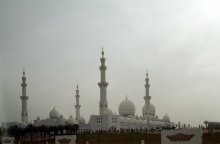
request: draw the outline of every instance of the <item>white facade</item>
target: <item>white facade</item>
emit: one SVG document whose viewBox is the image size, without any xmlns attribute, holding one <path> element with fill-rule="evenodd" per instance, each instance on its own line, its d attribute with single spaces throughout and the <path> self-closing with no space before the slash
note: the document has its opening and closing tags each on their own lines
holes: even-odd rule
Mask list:
<svg viewBox="0 0 220 144">
<path fill-rule="evenodd" d="M 120 127 L 119 128 L 120 124 L 120 117 L 117 115 L 108 114 L 104 114 L 102 115 L 91 115 L 90 118 L 89 124 L 91 131 L 95 131 L 99 130 L 98 131 L 102 130 L 107 131 L 112 128 L 116 128 L 118 131 Z"/>
<path fill-rule="evenodd" d="M 47 126 L 54 126 L 70 124 L 79 124 L 80 131 L 95 131 L 102 130 L 106 131 L 114 129 L 115 130 L 132 130 L 130 129 L 136 130 L 156 128 L 169 127 L 175 126 L 174 122 L 171 122 L 169 117 L 166 113 L 163 118 L 160 119 L 156 114 L 156 109 L 154 105 L 150 102 L 151 98 L 149 94 L 149 86 L 150 88 L 148 73 L 146 75 L 145 82 L 145 95 L 144 97 L 145 103 L 142 109 L 142 116 L 135 115 L 135 107 L 134 103 L 127 98 L 120 103 L 119 108 L 119 115 L 113 114 L 111 110 L 108 106 L 107 95 L 107 88 L 108 84 L 106 81 L 106 71 L 107 67 L 105 65 L 105 61 L 104 52 L 102 49 L 102 56 L 100 59 L 101 63 L 100 70 L 100 81 L 98 84 L 100 88 L 100 100 L 98 105 L 99 107 L 99 115 L 91 115 L 87 124 L 85 119 L 80 116 L 80 108 L 81 106 L 79 102 L 80 97 L 79 93 L 78 84 L 77 86 L 75 98 L 76 98 L 76 103 L 75 108 L 76 114 L 75 118 L 71 116 L 67 119 L 63 117 L 63 115 L 58 112 L 54 107 L 49 114 L 49 118 L 44 119 L 40 119 L 38 116 L 33 125 L 38 126 L 44 125 Z M 22 111 L 21 115 L 23 124 L 28 122 L 27 103 L 28 96 L 26 96 L 26 85 L 27 87 L 26 81 L 25 72 L 23 72 L 22 82 L 21 87 L 22 85 L 22 94 L 21 98 L 22 102 Z"/>
</svg>

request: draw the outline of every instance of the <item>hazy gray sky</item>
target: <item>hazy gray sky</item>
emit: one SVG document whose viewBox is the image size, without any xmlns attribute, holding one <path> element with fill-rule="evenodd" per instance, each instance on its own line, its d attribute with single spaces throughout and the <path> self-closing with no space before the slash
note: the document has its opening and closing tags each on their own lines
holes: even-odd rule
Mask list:
<svg viewBox="0 0 220 144">
<path fill-rule="evenodd" d="M 118 107 L 120 103 L 126 96 L 136 104 L 136 114 L 140 116 L 144 102 L 143 96 L 145 95 L 144 84 L 146 70 L 149 70 L 151 102 L 156 106 L 156 113 L 160 118 L 166 113 L 170 116 L 172 121 L 176 122 L 189 123 L 193 125 L 201 124 L 205 120 L 220 121 L 219 109 L 220 97 L 220 68 L 219 64 L 220 42 L 220 2 L 216 0 L 186 0 L 182 1 L 170 0 L 141 0 L 137 1 L 127 0 L 67 0 L 63 1 L 57 0 L 0 0 L 0 23 L 1 85 L 0 121 L 20 121 L 21 105 L 20 97 L 21 93 L 21 79 L 23 67 L 25 68 L 27 79 L 27 85 L 29 120 L 34 120 L 38 115 L 42 118 L 48 118 L 50 110 L 54 107 L 66 117 L 75 116 L 75 92 L 77 83 L 79 82 L 81 110 L 81 114 L 88 122 L 90 114 L 98 114 L 99 88 L 97 84 L 100 80 L 99 68 L 100 64 L 101 49 L 104 45 L 107 69 L 108 95 L 109 107 L 118 114 Z"/>
</svg>

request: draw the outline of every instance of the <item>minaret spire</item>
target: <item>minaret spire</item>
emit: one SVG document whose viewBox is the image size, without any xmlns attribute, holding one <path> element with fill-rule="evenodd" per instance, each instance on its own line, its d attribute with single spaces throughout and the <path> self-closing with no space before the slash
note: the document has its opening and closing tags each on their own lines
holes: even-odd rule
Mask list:
<svg viewBox="0 0 220 144">
<path fill-rule="evenodd" d="M 23 77 L 25 77 L 25 70 L 23 68 Z"/>
<path fill-rule="evenodd" d="M 76 100 L 76 105 L 75 106 L 76 110 L 76 114 L 75 118 L 77 123 L 79 122 L 80 116 L 80 109 L 81 105 L 79 105 L 79 99 L 80 95 L 79 94 L 78 83 L 77 85 L 76 89 L 77 87 L 76 92 L 76 96 L 75 94 Z"/>
<path fill-rule="evenodd" d="M 147 119 L 147 123 L 149 126 L 150 121 L 149 117 L 150 103 L 151 96 L 149 94 L 149 88 L 150 86 L 149 81 L 148 72 L 146 72 L 146 76 L 145 81 L 146 82 L 145 85 L 145 94 L 144 98 L 145 102 L 145 106 L 147 109 L 147 113 L 143 114 L 143 116 Z"/>
<path fill-rule="evenodd" d="M 107 94 L 107 89 L 108 83 L 106 81 L 106 71 L 107 67 L 105 66 L 105 62 L 104 51 L 102 48 L 102 57 L 100 58 L 101 64 L 101 66 L 99 67 L 101 75 L 101 80 L 98 84 L 100 88 L 100 95 L 99 110 L 100 115 L 101 115 L 106 113 L 108 109 Z"/>
<path fill-rule="evenodd" d="M 27 104 L 28 96 L 26 94 L 26 88 L 27 86 L 26 81 L 25 72 L 23 69 L 22 84 L 21 82 L 22 90 L 22 96 L 20 96 L 20 97 L 22 101 L 22 106 L 21 117 L 21 121 L 27 123 L 28 121 L 28 117 Z"/>
<path fill-rule="evenodd" d="M 145 87 L 145 94 L 144 98 L 145 100 L 145 104 L 148 106 L 150 106 L 150 102 L 151 96 L 149 96 L 149 88 L 150 86 L 149 81 L 148 72 L 146 72 L 146 76 L 145 81 L 146 82 Z"/>
<path fill-rule="evenodd" d="M 104 48 L 102 48 L 102 58 L 104 58 Z"/>
</svg>

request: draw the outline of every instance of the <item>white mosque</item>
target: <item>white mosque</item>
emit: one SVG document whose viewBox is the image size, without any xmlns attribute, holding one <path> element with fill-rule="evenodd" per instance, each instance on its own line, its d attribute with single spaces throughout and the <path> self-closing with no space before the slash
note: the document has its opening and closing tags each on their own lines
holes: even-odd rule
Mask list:
<svg viewBox="0 0 220 144">
<path fill-rule="evenodd" d="M 79 124 L 79 131 L 97 131 L 101 130 L 105 131 L 112 130 L 139 130 L 157 128 L 167 127 L 171 127 L 175 126 L 175 123 L 170 121 L 169 115 L 165 114 L 162 119 L 157 117 L 156 113 L 156 109 L 154 105 L 150 102 L 151 98 L 149 94 L 149 88 L 150 86 L 149 81 L 148 74 L 146 74 L 145 94 L 144 99 L 145 103 L 142 109 L 142 116 L 135 115 L 135 104 L 126 97 L 120 104 L 118 108 L 119 112 L 119 115 L 113 113 L 108 106 L 107 95 L 107 90 L 108 82 L 106 82 L 106 71 L 107 67 L 105 65 L 105 61 L 104 52 L 102 49 L 102 57 L 100 58 L 101 64 L 99 68 L 101 73 L 101 80 L 98 84 L 100 88 L 99 115 L 91 115 L 89 120 L 87 123 L 85 120 L 80 114 L 80 109 L 81 105 L 79 103 L 79 98 L 80 98 L 78 86 L 77 84 L 76 95 L 75 94 L 76 99 L 76 103 L 75 107 L 76 111 L 76 115 L 74 119 L 73 115 L 66 119 L 54 108 L 49 112 L 49 118 L 45 119 L 41 119 L 38 117 L 34 120 L 33 125 L 35 126 L 39 126 L 43 125 L 48 126 L 54 126 L 70 124 Z M 22 82 L 21 87 L 22 85 L 22 96 L 20 97 L 22 101 L 22 110 L 21 115 L 22 125 L 27 124 L 28 122 L 28 115 L 27 104 L 28 96 L 26 96 L 26 85 L 27 87 L 26 81 L 25 72 L 23 72 Z"/>
</svg>

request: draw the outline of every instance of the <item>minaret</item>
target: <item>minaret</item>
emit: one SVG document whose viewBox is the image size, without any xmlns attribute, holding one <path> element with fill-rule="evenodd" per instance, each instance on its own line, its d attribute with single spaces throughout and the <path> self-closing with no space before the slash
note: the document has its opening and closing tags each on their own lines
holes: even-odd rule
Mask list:
<svg viewBox="0 0 220 144">
<path fill-rule="evenodd" d="M 23 71 L 22 82 L 21 84 L 22 88 L 22 96 L 20 96 L 20 97 L 22 101 L 22 106 L 21 117 L 21 121 L 27 123 L 28 121 L 28 117 L 27 104 L 28 96 L 26 96 L 26 89 L 27 85 L 26 82 L 25 71 Z"/>
<path fill-rule="evenodd" d="M 150 85 L 149 82 L 148 73 L 146 73 L 145 83 L 146 81 L 145 88 L 145 94 L 144 98 L 145 102 L 145 106 L 146 104 L 149 110 L 150 107 L 150 102 L 151 96 L 149 96 L 149 89 Z"/>
<path fill-rule="evenodd" d="M 107 67 L 106 68 L 105 63 L 104 52 L 102 48 L 102 57 L 100 58 L 101 64 L 101 66 L 99 67 L 101 75 L 101 80 L 98 84 L 100 88 L 100 95 L 99 110 L 100 115 L 104 114 L 106 113 L 108 109 L 107 94 L 107 89 L 108 83 L 105 81 L 106 77 L 105 78 L 106 74 L 106 72 L 105 74 Z"/>
<path fill-rule="evenodd" d="M 75 104 L 76 111 L 76 115 L 75 117 L 77 124 L 80 118 L 80 109 L 81 105 L 79 105 L 79 96 L 80 98 L 78 86 L 77 84 L 76 96 L 75 94 L 76 100 L 76 106 Z"/>
</svg>

